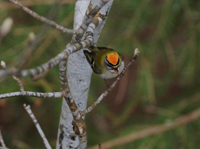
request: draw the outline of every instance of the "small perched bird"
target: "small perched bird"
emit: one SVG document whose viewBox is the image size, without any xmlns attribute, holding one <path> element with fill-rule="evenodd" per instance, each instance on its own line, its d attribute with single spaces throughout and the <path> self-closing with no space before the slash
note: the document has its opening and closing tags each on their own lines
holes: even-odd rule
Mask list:
<svg viewBox="0 0 200 149">
<path fill-rule="evenodd" d="M 112 49 L 104 47 L 100 47 L 90 46 L 92 47 L 88 48 L 90 51 L 85 50 L 83 51 L 85 55 L 88 62 L 95 73 L 100 75 L 101 78 L 106 79 L 110 79 L 115 77 L 119 75 L 122 71 L 124 67 L 124 65 L 123 56 L 118 53 Z"/>
</svg>

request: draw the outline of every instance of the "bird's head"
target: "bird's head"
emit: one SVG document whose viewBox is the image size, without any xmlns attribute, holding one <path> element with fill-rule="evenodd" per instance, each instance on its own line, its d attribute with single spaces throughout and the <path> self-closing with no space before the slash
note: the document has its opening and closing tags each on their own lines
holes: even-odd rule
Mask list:
<svg viewBox="0 0 200 149">
<path fill-rule="evenodd" d="M 120 65 L 120 57 L 118 53 L 117 52 L 113 52 L 108 54 L 107 55 L 105 59 L 104 64 L 106 69 L 112 71 L 110 72 L 114 72 L 118 74 L 118 69 Z"/>
</svg>

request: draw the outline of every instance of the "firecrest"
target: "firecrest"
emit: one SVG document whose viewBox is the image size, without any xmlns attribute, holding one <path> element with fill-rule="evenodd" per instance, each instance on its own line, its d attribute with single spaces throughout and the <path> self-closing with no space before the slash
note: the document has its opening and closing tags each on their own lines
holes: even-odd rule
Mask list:
<svg viewBox="0 0 200 149">
<path fill-rule="evenodd" d="M 117 52 L 112 49 L 104 47 L 100 47 L 90 46 L 92 47 L 88 48 L 90 51 L 85 50 L 83 51 L 85 56 L 88 62 L 95 73 L 100 75 L 101 78 L 106 79 L 110 79 L 115 77 L 119 75 L 122 71 L 124 67 L 124 63 L 123 56 Z"/>
</svg>

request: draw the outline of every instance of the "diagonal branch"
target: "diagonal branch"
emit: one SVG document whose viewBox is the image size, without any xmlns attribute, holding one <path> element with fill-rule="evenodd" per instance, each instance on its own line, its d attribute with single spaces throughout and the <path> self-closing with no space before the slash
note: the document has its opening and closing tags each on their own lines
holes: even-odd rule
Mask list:
<svg viewBox="0 0 200 149">
<path fill-rule="evenodd" d="M 69 55 L 83 48 L 90 47 L 93 43 L 93 37 L 92 37 L 88 35 L 88 38 L 85 40 L 79 43 L 71 44 L 73 45 L 69 46 L 63 51 L 56 56 L 51 59 L 45 63 L 40 66 L 31 69 L 23 70 L 20 72 L 15 68 L 9 68 L 5 70 L 0 70 L 0 78 L 2 78 L 8 75 L 15 75 L 19 77 L 27 77 L 29 76 L 33 78 L 33 80 L 35 80 L 39 79 L 45 75 L 50 69 L 51 68 L 58 64 L 62 59 L 66 59 L 68 56 Z"/>
<path fill-rule="evenodd" d="M 83 35 L 89 24 L 94 19 L 92 18 L 96 18 L 94 17 L 98 15 L 95 14 L 99 13 L 99 10 L 103 8 L 102 7 L 109 1 L 111 2 L 113 0 L 99 0 L 99 3 L 96 3 L 96 0 L 91 0 L 86 11 L 83 21 L 81 25 L 77 31 L 75 35 L 76 40 L 77 39 L 81 39 Z"/>
<path fill-rule="evenodd" d="M 67 62 L 66 60 L 62 60 L 59 65 L 59 71 L 61 83 L 62 89 L 63 95 L 64 93 L 64 97 L 72 113 L 73 118 L 76 122 L 77 121 L 80 119 L 81 119 L 80 111 L 79 110 L 76 104 L 74 99 L 73 98 L 69 89 L 69 88 L 66 75 L 66 62 Z"/>
<path fill-rule="evenodd" d="M 89 47 L 93 45 L 93 40 L 94 42 L 93 35 L 94 30 L 90 31 L 88 31 L 88 33 L 85 40 L 84 40 L 79 43 L 75 43 L 68 46 L 67 46 L 65 50 L 64 50 L 56 56 L 40 66 L 37 67 L 32 69 L 22 70 L 20 73 L 16 68 L 12 68 L 4 70 L 0 70 L 0 78 L 1 78 L 7 75 L 13 75 L 13 74 L 19 77 L 25 77 L 29 76 L 33 78 L 38 78 L 36 79 L 43 77 L 48 71 L 48 70 L 56 65 L 62 60 L 67 58 L 68 56 L 69 55 L 83 48 Z"/>
<path fill-rule="evenodd" d="M 43 76 L 40 74 L 42 74 L 46 73 L 49 69 L 53 67 L 59 63 L 61 59 L 63 59 L 67 57 L 67 53 L 68 52 L 64 51 L 60 53 L 45 63 L 40 66 L 39 66 L 35 68 L 24 70 L 23 69 L 20 73 L 16 68 L 8 68 L 5 70 L 0 70 L 0 78 L 1 78 L 8 75 L 15 75 L 19 77 L 25 77 L 29 76 L 35 78 L 33 77 L 37 78 L 39 76 Z"/>
<path fill-rule="evenodd" d="M 46 138 L 46 137 L 39 124 L 40 123 L 38 123 L 36 118 L 32 112 L 31 108 L 30 110 L 30 105 L 28 105 L 24 104 L 24 107 L 27 112 L 31 118 L 35 125 L 44 143 L 46 148 L 49 149 L 51 149 L 51 147 L 47 139 Z"/>
<path fill-rule="evenodd" d="M 101 144 L 103 148 L 104 149 L 115 148 L 113 147 L 125 144 L 141 139 L 145 138 L 152 135 L 156 135 L 162 133 L 166 131 L 171 130 L 176 128 L 187 124 L 196 120 L 200 118 L 200 109 L 198 109 L 186 115 L 182 116 L 181 116 L 177 118 L 173 121 L 172 122 L 158 125 L 155 125 L 143 130 L 136 132 L 134 132 L 126 136 L 119 138 L 111 140 Z M 98 147 L 96 146 L 92 147 L 89 149 L 95 149 Z"/>
<path fill-rule="evenodd" d="M 125 67 L 121 73 L 115 80 L 112 84 L 105 92 L 101 94 L 99 98 L 89 107 L 85 110 L 80 113 L 83 115 L 83 116 L 88 113 L 90 112 L 103 100 L 108 94 L 116 85 L 121 78 L 124 74 L 130 65 L 133 64 L 133 63 L 137 58 L 139 54 L 139 51 L 136 47 L 133 58 Z"/>
<path fill-rule="evenodd" d="M 19 2 L 15 0 L 4 0 L 12 3 L 13 3 L 18 6 L 27 13 L 31 15 L 33 17 L 39 20 L 40 21 L 50 25 L 63 32 L 63 33 L 74 34 L 76 31 L 69 29 L 65 28 L 62 26 L 53 21 L 46 18 L 42 16 L 41 16 L 38 14 L 34 12 L 28 8 L 24 6 L 24 5 Z"/>
<path fill-rule="evenodd" d="M 0 142 L 2 146 L 2 149 L 8 149 L 6 146 L 4 141 L 3 138 L 1 131 L 0 129 Z M 0 148 L 1 148 L 1 147 L 0 146 Z"/>
<path fill-rule="evenodd" d="M 66 49 L 53 58 L 47 62 L 36 68 L 26 70 L 22 70 L 20 73 L 17 69 L 13 68 L 7 69 L 6 71 L 4 70 L 0 70 L 0 78 L 1 78 L 7 75 L 13 75 L 13 74 L 19 77 L 25 77 L 30 76 L 34 79 L 32 80 L 37 80 L 44 76 L 48 71 L 51 68 L 56 65 L 61 61 L 59 60 L 65 59 L 71 54 L 83 48 L 86 48 L 91 46 L 94 45 L 94 41 L 96 41 L 96 39 L 94 39 L 94 33 L 97 26 L 105 22 L 106 16 L 107 18 L 106 13 L 110 11 L 109 10 L 113 1 L 114 0 L 109 0 L 108 4 L 106 1 L 106 5 L 100 5 L 103 6 L 99 11 L 94 17 L 91 21 L 91 23 L 89 24 L 87 29 L 86 32 L 85 40 L 82 41 L 78 43 L 77 44 L 75 40 L 72 40 L 72 44 L 67 46 Z M 75 36 L 73 39 L 80 37 L 80 33 L 79 36 Z M 8 0 L 11 1 L 16 1 L 14 0 Z M 95 38 L 97 38 L 96 35 Z M 90 10 L 91 11 L 94 9 Z"/>
<path fill-rule="evenodd" d="M 24 92 L 24 88 L 22 83 L 21 80 L 19 80 L 16 76 L 12 76 L 14 80 L 16 80 L 20 88 L 20 92 Z"/>
<path fill-rule="evenodd" d="M 77 135 L 79 136 L 79 140 L 81 145 L 85 147 L 83 148 L 87 147 L 87 139 L 86 126 L 85 122 L 81 116 L 80 112 L 75 101 L 72 96 L 70 91 L 69 88 L 67 80 L 66 69 L 66 64 L 67 60 L 65 59 L 64 59 L 60 62 L 59 67 L 59 71 L 61 83 L 62 89 L 62 93 L 63 91 L 65 101 L 66 101 L 71 112 L 73 117 L 72 126 L 73 124 L 74 129 L 73 129 L 76 134 Z"/>
<path fill-rule="evenodd" d="M 14 92 L 2 94 L 0 94 L 0 99 L 8 98 L 13 97 L 23 96 L 30 97 L 46 98 L 59 98 L 63 97 L 63 96 L 62 92 L 53 92 L 45 93 L 39 92 L 25 91 L 21 92 L 17 91 L 19 92 Z"/>
</svg>

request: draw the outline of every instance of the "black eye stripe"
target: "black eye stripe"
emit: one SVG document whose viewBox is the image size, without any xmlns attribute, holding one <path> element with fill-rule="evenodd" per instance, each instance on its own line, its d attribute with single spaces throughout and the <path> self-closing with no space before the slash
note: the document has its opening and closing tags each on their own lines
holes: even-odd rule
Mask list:
<svg viewBox="0 0 200 149">
<path fill-rule="evenodd" d="M 116 65 L 119 65 L 120 62 L 119 57 Z"/>
<path fill-rule="evenodd" d="M 119 66 L 120 61 L 119 58 L 117 62 L 116 65 L 114 65 L 107 60 L 107 58 L 106 56 L 105 62 L 108 66 L 112 67 L 117 66 Z"/>
<path fill-rule="evenodd" d="M 105 62 L 108 66 L 112 67 L 113 65 L 106 59 L 105 58 Z"/>
</svg>

